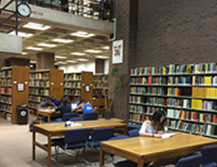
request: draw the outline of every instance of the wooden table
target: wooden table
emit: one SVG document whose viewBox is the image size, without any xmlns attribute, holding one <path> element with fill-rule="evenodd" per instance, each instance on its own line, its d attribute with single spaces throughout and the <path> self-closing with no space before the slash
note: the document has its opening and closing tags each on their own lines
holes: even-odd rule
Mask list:
<svg viewBox="0 0 217 167">
<path fill-rule="evenodd" d="M 172 137 L 163 139 L 150 137 L 136 137 L 119 140 L 109 141 L 101 143 L 100 150 L 100 167 L 104 167 L 104 152 L 105 152 L 120 156 L 127 159 L 137 163 L 139 167 L 143 167 L 143 164 L 149 162 L 169 159 L 191 154 L 202 149 L 202 147 L 208 145 L 217 144 L 217 140 L 205 137 L 193 135 L 188 133 L 174 132 L 178 135 Z"/>
<path fill-rule="evenodd" d="M 43 124 L 35 124 L 33 127 L 32 150 L 32 156 L 33 160 L 35 160 L 35 156 L 36 146 L 44 150 L 48 153 L 48 167 L 51 167 L 51 147 L 52 143 L 51 142 L 51 138 L 54 136 L 64 136 L 66 131 L 66 130 L 71 129 L 90 128 L 91 130 L 95 128 L 111 127 L 120 128 L 124 129 L 126 135 L 127 133 L 127 123 L 122 120 L 113 118 L 109 120 L 106 120 L 102 118 L 97 119 L 99 120 L 83 121 L 78 121 L 75 123 L 82 124 L 82 126 L 66 127 L 65 128 L 65 123 L 61 123 Z M 40 133 L 48 137 L 48 143 L 44 145 L 36 141 L 36 133 Z"/>
<path fill-rule="evenodd" d="M 45 109 L 41 108 L 37 110 L 36 119 L 37 123 L 46 123 L 43 121 L 39 120 L 39 115 L 42 115 L 47 116 L 47 122 L 50 122 L 51 120 L 51 116 L 60 116 L 61 115 L 60 112 L 55 112 L 55 109 Z"/>
</svg>

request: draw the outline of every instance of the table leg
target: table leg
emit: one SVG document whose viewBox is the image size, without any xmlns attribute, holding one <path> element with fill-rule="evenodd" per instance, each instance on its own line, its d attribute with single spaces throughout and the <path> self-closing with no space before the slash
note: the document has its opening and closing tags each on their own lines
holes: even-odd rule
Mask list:
<svg viewBox="0 0 217 167">
<path fill-rule="evenodd" d="M 125 126 L 124 131 L 124 135 L 128 135 L 128 130 L 127 126 Z"/>
<path fill-rule="evenodd" d="M 36 116 L 36 123 L 38 123 L 39 119 L 39 115 L 37 111 Z"/>
<path fill-rule="evenodd" d="M 102 148 L 102 145 L 100 148 L 100 167 L 103 167 L 104 165 L 104 152 Z"/>
<path fill-rule="evenodd" d="M 33 131 L 32 144 L 32 159 L 35 160 L 35 144 L 36 134 L 34 133 L 36 133 L 34 129 L 34 128 L 33 126 Z"/>
<path fill-rule="evenodd" d="M 143 159 L 139 159 L 138 162 L 137 167 L 143 167 L 144 164 Z"/>
<path fill-rule="evenodd" d="M 47 148 L 48 156 L 48 167 L 51 167 L 51 134 L 49 134 L 48 137 L 48 144 Z"/>
<path fill-rule="evenodd" d="M 52 121 L 50 119 L 50 117 L 52 116 L 48 115 L 48 122 Z"/>
</svg>

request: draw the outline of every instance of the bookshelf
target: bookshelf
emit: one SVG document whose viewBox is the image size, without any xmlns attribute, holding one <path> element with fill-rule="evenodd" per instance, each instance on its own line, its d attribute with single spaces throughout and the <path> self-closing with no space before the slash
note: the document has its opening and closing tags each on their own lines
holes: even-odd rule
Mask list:
<svg viewBox="0 0 217 167">
<path fill-rule="evenodd" d="M 62 99 L 64 86 L 63 84 L 64 82 L 63 77 L 63 70 L 53 69 L 48 69 L 46 70 L 41 70 L 31 71 L 29 74 L 29 110 L 31 114 L 36 115 L 36 113 L 37 109 L 41 102 L 45 102 L 46 98 L 55 96 L 58 101 Z"/>
<path fill-rule="evenodd" d="M 11 67 L 5 67 L 1 69 L 1 82 L 0 107 L 1 117 L 6 119 L 12 123 L 12 124 L 16 124 L 17 122 L 17 106 L 23 104 L 29 105 L 28 104 L 29 84 L 29 69 L 25 67 L 13 66 Z M 18 84 L 23 84 L 23 90 L 18 90 Z"/>
<path fill-rule="evenodd" d="M 64 96 L 67 96 L 67 99 L 72 103 L 76 103 L 78 102 L 82 99 L 84 99 L 89 102 L 92 103 L 93 91 L 93 73 L 91 72 L 87 72 L 83 71 L 79 73 L 65 73 L 64 76 Z M 85 91 L 85 87 L 88 86 L 89 86 L 89 91 Z"/>
<path fill-rule="evenodd" d="M 130 86 L 129 109 L 130 116 L 129 121 L 132 124 L 142 124 L 144 120 L 149 119 L 156 109 L 163 109 L 166 113 L 167 121 L 167 125 L 169 129 L 216 138 L 217 138 L 217 63 L 205 63 L 203 64 L 180 64 L 174 65 L 174 64 L 150 67 L 135 68 L 130 70 Z"/>
</svg>

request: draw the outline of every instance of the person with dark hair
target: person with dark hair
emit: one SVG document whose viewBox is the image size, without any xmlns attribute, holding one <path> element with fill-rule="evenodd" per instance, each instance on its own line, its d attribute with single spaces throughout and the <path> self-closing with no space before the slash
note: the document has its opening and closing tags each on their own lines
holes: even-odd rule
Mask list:
<svg viewBox="0 0 217 167">
<path fill-rule="evenodd" d="M 164 127 L 165 116 L 165 112 L 162 110 L 158 110 L 156 111 L 155 111 L 150 120 L 147 120 L 143 123 L 141 128 L 139 132 L 140 136 L 154 137 L 158 138 L 162 138 L 161 134 L 165 133 L 166 131 L 167 133 L 167 129 L 168 128 Z"/>
<path fill-rule="evenodd" d="M 42 102 L 39 106 L 38 108 L 42 108 L 55 109 L 56 107 L 57 106 L 53 103 L 51 98 L 49 97 L 47 97 L 45 102 Z"/>
<path fill-rule="evenodd" d="M 87 102 L 83 99 L 81 100 L 79 101 L 81 102 L 79 102 L 77 107 L 72 110 L 72 112 L 76 112 L 78 110 L 82 110 L 83 112 L 83 116 L 85 113 L 92 112 L 93 112 L 93 108 L 91 104 L 89 102 L 85 103 Z"/>
<path fill-rule="evenodd" d="M 71 112 L 71 108 L 68 101 L 67 100 L 63 100 L 61 104 L 62 105 L 55 109 L 57 110 L 54 111 L 60 111 L 61 115 L 61 117 L 66 113 L 70 113 Z"/>
</svg>

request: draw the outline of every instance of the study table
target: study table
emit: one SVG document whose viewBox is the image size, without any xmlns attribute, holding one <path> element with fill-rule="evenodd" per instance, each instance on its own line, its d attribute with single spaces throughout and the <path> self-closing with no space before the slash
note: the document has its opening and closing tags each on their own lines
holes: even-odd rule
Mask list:
<svg viewBox="0 0 217 167">
<path fill-rule="evenodd" d="M 154 161 L 164 160 L 172 158 L 176 158 L 182 156 L 188 155 L 201 150 L 203 146 L 217 144 L 217 140 L 215 139 L 204 137 L 186 133 L 178 132 L 174 132 L 177 134 L 172 137 L 163 139 L 151 137 L 136 137 L 118 140 L 102 142 L 100 148 L 100 167 L 104 167 L 104 154 L 105 152 L 119 156 L 127 159 L 137 163 L 137 167 L 143 167 L 143 164 Z"/>
<path fill-rule="evenodd" d="M 75 126 L 65 127 L 65 122 L 60 123 L 44 124 L 37 124 L 33 125 L 33 129 L 32 148 L 32 157 L 34 161 L 35 159 L 36 146 L 44 150 L 48 153 L 48 167 L 51 167 L 51 145 L 52 147 L 51 138 L 54 136 L 64 136 L 66 131 L 66 130 L 71 129 L 90 128 L 91 130 L 95 128 L 114 127 L 120 129 L 121 127 L 124 131 L 126 135 L 127 133 L 127 123 L 120 119 L 112 118 L 109 120 L 107 120 L 103 118 L 99 118 L 98 120 L 82 121 L 76 121 L 76 124 L 81 124 L 81 126 Z M 36 141 L 36 133 L 40 133 L 46 136 L 47 136 L 47 144 L 44 144 L 44 145 Z"/>
<path fill-rule="evenodd" d="M 55 109 L 47 109 L 39 108 L 38 110 L 37 108 L 36 121 L 38 123 L 46 123 L 43 121 L 39 120 L 39 115 L 42 115 L 47 116 L 47 122 L 50 122 L 51 120 L 51 116 L 60 116 L 61 115 L 60 112 L 55 112 Z"/>
</svg>

